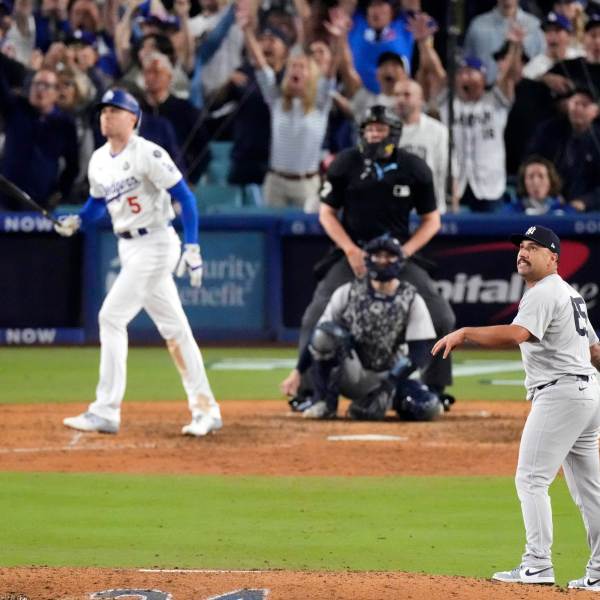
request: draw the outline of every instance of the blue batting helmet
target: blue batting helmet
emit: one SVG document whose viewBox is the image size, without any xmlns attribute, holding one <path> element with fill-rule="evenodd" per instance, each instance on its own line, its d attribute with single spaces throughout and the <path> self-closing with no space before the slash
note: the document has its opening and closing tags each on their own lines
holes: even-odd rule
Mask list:
<svg viewBox="0 0 600 600">
<path fill-rule="evenodd" d="M 138 102 L 133 95 L 122 89 L 118 88 L 114 88 L 105 92 L 98 106 L 99 111 L 106 106 L 113 106 L 125 110 L 134 114 L 137 118 L 136 125 L 139 123 L 141 115 L 141 110 Z"/>
<path fill-rule="evenodd" d="M 414 379 L 406 379 L 398 384 L 394 403 L 394 407 L 400 417 L 405 420 L 416 421 L 429 421 L 434 419 L 443 412 L 443 408 L 438 396 L 434 393 L 425 385 Z"/>
</svg>

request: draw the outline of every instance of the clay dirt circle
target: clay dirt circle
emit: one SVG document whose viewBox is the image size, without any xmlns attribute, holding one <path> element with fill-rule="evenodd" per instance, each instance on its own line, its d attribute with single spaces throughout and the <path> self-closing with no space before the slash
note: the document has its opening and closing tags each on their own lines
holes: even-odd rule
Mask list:
<svg viewBox="0 0 600 600">
<path fill-rule="evenodd" d="M 204 439 L 182 437 L 179 429 L 190 418 L 183 402 L 124 403 L 121 430 L 118 435 L 84 434 L 63 427 L 62 419 L 85 409 L 85 405 L 4 405 L 1 429 L 0 455 L 4 471 L 87 472 L 296 476 L 388 476 L 401 475 L 512 476 L 515 468 L 521 431 L 530 406 L 526 402 L 458 403 L 438 421 L 430 423 L 408 423 L 390 419 L 379 423 L 353 422 L 342 419 L 330 421 L 311 421 L 289 411 L 285 402 L 267 401 L 231 401 L 223 403 L 224 429 Z M 285 571 L 216 572 L 206 571 L 147 572 L 117 569 L 30 568 L 0 568 L 0 599 L 18 600 L 17 592 L 32 600 L 89 599 L 92 592 L 120 588 L 164 590 L 175 600 L 204 600 L 242 589 L 268 590 L 268 600 L 323 599 L 420 599 L 547 598 L 581 597 L 582 593 L 538 586 L 504 585 L 476 579 L 395 572 L 307 572 Z M 212 460 L 203 460 L 208 451 Z"/>
</svg>

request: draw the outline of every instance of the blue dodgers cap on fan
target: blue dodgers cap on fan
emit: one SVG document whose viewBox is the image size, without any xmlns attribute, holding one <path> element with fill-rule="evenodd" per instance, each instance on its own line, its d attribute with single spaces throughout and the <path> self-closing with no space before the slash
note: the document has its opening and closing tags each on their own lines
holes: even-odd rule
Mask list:
<svg viewBox="0 0 600 600">
<path fill-rule="evenodd" d="M 486 74 L 486 69 L 485 65 L 482 60 L 474 56 L 466 56 L 459 60 L 458 65 L 459 68 L 470 68 L 478 71 L 482 73 L 482 74 Z"/>
<path fill-rule="evenodd" d="M 552 11 L 547 14 L 542 24 L 542 28 L 545 32 L 545 30 L 552 27 L 564 30 L 568 32 L 572 32 L 573 28 L 571 23 L 569 19 L 563 15 Z"/>
<path fill-rule="evenodd" d="M 524 234 L 512 234 L 509 239 L 515 246 L 519 246 L 523 240 L 530 240 L 544 247 L 557 254 L 560 254 L 560 240 L 556 234 L 551 229 L 538 225 L 534 225 L 529 227 Z"/>
</svg>

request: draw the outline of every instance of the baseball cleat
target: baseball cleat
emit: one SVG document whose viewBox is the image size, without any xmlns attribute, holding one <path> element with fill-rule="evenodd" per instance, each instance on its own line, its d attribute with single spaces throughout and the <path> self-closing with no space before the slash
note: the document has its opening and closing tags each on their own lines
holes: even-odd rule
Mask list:
<svg viewBox="0 0 600 600">
<path fill-rule="evenodd" d="M 221 417 L 212 416 L 208 414 L 198 414 L 191 419 L 193 420 L 182 428 L 182 434 L 198 437 L 202 437 L 211 432 L 215 432 L 223 427 L 223 423 Z"/>
<path fill-rule="evenodd" d="M 497 581 L 507 583 L 540 584 L 545 585 L 553 585 L 555 581 L 553 566 L 545 567 L 520 566 L 510 571 L 503 571 L 494 573 L 491 579 Z"/>
<path fill-rule="evenodd" d="M 118 432 L 119 428 L 119 424 L 96 415 L 90 412 L 87 412 L 74 417 L 68 417 L 63 420 L 63 424 L 68 427 L 81 431 L 88 432 L 92 432 L 109 433 L 113 434 Z"/>
<path fill-rule="evenodd" d="M 303 418 L 318 419 L 335 419 L 337 415 L 337 411 L 332 409 L 328 407 L 326 402 L 322 401 L 318 401 L 308 408 L 302 412 Z"/>
<path fill-rule="evenodd" d="M 569 581 L 568 588 L 573 589 L 581 589 L 593 592 L 600 592 L 600 578 L 595 577 L 591 577 L 587 576 L 574 580 Z"/>
</svg>

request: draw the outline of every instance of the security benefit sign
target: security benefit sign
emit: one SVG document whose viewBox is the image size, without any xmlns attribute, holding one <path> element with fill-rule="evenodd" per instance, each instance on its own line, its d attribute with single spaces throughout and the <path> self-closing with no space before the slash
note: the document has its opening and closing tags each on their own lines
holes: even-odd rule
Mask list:
<svg viewBox="0 0 600 600">
<path fill-rule="evenodd" d="M 249 336 L 259 337 L 265 327 L 265 261 L 265 235 L 259 232 L 201 232 L 201 244 L 203 263 L 203 279 L 201 288 L 191 288 L 188 276 L 175 279 L 183 306 L 191 325 L 204 339 L 214 338 L 227 338 L 229 332 L 233 335 L 243 333 Z M 101 233 L 98 246 L 100 256 L 99 291 L 102 297 L 96 299 L 99 307 L 121 269 L 114 235 L 109 231 Z M 160 339 L 155 326 L 143 310 L 127 327 L 132 340 L 153 341 Z"/>
<path fill-rule="evenodd" d="M 517 248 L 505 238 L 496 240 L 482 237 L 444 238 L 439 237 L 429 242 L 427 256 L 438 263 L 432 275 L 441 294 L 451 302 L 457 317 L 457 327 L 492 324 L 510 323 L 516 314 L 519 302 L 525 289 L 524 284 L 516 269 Z M 561 254 L 558 273 L 575 288 L 586 301 L 591 321 L 596 328 L 600 328 L 599 285 L 592 259 L 600 253 L 600 241 L 597 237 L 574 238 L 561 240 Z"/>
</svg>

